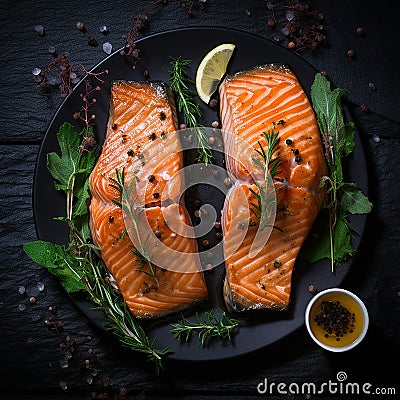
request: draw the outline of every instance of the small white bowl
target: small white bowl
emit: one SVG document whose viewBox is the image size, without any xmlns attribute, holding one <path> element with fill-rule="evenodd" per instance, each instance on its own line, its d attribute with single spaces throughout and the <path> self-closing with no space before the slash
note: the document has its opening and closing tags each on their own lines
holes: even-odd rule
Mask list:
<svg viewBox="0 0 400 400">
<path fill-rule="evenodd" d="M 334 352 L 343 352 L 352 349 L 362 341 L 365 336 L 368 329 L 369 322 L 369 318 L 367 310 L 363 302 L 353 293 L 347 290 L 339 288 L 330 288 L 320 292 L 313 297 L 308 304 L 305 313 L 305 321 L 308 332 L 313 340 L 324 349 Z M 351 343 L 345 344 L 343 346 L 339 343 L 334 346 L 332 346 L 322 341 L 315 335 L 311 326 L 314 322 L 310 320 L 312 309 L 318 300 L 323 301 L 324 299 L 335 300 L 335 295 L 343 299 L 348 298 L 348 301 L 354 301 L 358 306 L 362 319 L 362 326 L 358 334 Z"/>
</svg>

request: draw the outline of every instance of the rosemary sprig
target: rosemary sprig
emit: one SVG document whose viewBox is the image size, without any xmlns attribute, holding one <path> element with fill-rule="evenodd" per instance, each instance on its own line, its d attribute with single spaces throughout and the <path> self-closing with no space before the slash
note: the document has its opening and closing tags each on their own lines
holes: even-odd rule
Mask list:
<svg viewBox="0 0 400 400">
<path fill-rule="evenodd" d="M 276 202 L 275 191 L 274 187 L 271 187 L 271 180 L 279 173 L 278 168 L 281 162 L 281 159 L 279 155 L 272 159 L 274 153 L 278 150 L 279 144 L 278 132 L 267 130 L 269 131 L 263 133 L 265 139 L 267 143 L 267 149 L 266 151 L 259 140 L 258 143 L 259 148 L 255 151 L 260 155 L 261 159 L 254 157 L 252 159 L 255 164 L 259 167 L 263 174 L 263 182 L 254 181 L 258 189 L 258 193 L 250 188 L 250 190 L 257 200 L 257 203 L 252 203 L 251 208 L 259 222 L 259 229 L 262 230 L 268 226 L 268 221 L 270 217 L 271 202 Z"/>
<path fill-rule="evenodd" d="M 184 60 L 182 57 L 172 58 L 170 62 L 171 67 L 168 71 L 170 76 L 169 80 L 171 89 L 175 95 L 177 100 L 178 110 L 183 113 L 187 128 L 193 129 L 196 135 L 199 157 L 200 160 L 207 164 L 212 163 L 213 159 L 212 151 L 207 137 L 202 126 L 197 122 L 201 117 L 201 115 L 198 104 L 194 103 L 192 98 L 196 93 L 187 86 L 194 83 L 187 75 L 185 69 L 191 62 L 191 60 Z"/>
<path fill-rule="evenodd" d="M 187 317 L 182 316 L 181 320 L 176 323 L 171 324 L 172 329 L 170 331 L 176 339 L 184 339 L 187 343 L 190 339 L 193 332 L 197 332 L 198 336 L 198 346 L 204 346 L 207 338 L 210 337 L 219 337 L 225 340 L 232 340 L 232 334 L 235 328 L 239 325 L 240 321 L 230 317 L 224 312 L 218 314 L 213 309 L 205 312 L 203 317 L 198 313 L 196 313 L 196 318 L 198 322 L 191 322 Z"/>
</svg>

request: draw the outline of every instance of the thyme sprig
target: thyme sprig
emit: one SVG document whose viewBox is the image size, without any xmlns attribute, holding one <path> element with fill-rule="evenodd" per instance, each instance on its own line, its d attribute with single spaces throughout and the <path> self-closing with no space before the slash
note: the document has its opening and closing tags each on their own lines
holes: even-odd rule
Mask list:
<svg viewBox="0 0 400 400">
<path fill-rule="evenodd" d="M 195 83 L 188 77 L 185 69 L 191 62 L 191 60 L 186 60 L 181 57 L 173 58 L 172 56 L 170 62 L 171 68 L 168 70 L 169 76 L 170 87 L 176 97 L 179 112 L 183 113 L 186 126 L 194 130 L 197 140 L 199 159 L 206 164 L 212 163 L 213 159 L 212 151 L 206 134 L 203 128 L 198 122 L 201 117 L 201 113 L 198 104 L 194 103 L 193 97 L 196 93 L 192 90 L 188 86 Z"/>
<path fill-rule="evenodd" d="M 198 336 L 198 346 L 204 346 L 208 337 L 219 337 L 225 340 L 232 340 L 232 336 L 234 329 L 238 327 L 240 322 L 239 320 L 230 317 L 224 312 L 218 313 L 213 309 L 204 313 L 204 317 L 197 313 L 196 314 L 197 322 L 191 322 L 187 317 L 182 316 L 181 320 L 176 323 L 171 324 L 172 329 L 170 331 L 176 339 L 185 340 L 186 342 L 190 341 L 192 334 L 196 332 Z"/>
<path fill-rule="evenodd" d="M 250 190 L 257 200 L 257 203 L 251 203 L 251 209 L 259 222 L 259 229 L 262 230 L 269 225 L 268 222 L 270 218 L 271 204 L 276 201 L 275 190 L 272 183 L 272 180 L 279 172 L 278 168 L 281 162 L 281 159 L 279 155 L 273 158 L 274 153 L 278 151 L 279 143 L 278 132 L 268 130 L 268 132 L 263 132 L 263 134 L 267 144 L 267 149 L 266 151 L 260 141 L 257 142 L 259 147 L 256 151 L 262 159 L 254 157 L 252 159 L 255 164 L 259 167 L 263 174 L 263 180 L 260 184 L 259 180 L 254 182 L 258 189 L 258 193 L 250 187 Z"/>
</svg>

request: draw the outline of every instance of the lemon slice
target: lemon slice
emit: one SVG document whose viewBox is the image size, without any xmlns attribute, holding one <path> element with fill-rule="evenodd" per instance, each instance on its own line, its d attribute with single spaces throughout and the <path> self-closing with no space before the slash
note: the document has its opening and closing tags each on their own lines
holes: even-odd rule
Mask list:
<svg viewBox="0 0 400 400">
<path fill-rule="evenodd" d="M 222 44 L 209 51 L 207 54 L 202 60 L 197 70 L 196 79 L 196 89 L 201 100 L 208 104 L 212 95 L 215 91 L 221 79 L 226 72 L 227 66 L 235 48 L 235 44 Z"/>
</svg>

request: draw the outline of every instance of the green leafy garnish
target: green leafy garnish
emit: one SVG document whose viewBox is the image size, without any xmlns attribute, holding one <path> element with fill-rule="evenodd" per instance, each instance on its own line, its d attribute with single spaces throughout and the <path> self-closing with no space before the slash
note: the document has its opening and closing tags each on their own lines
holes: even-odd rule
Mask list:
<svg viewBox="0 0 400 400">
<path fill-rule="evenodd" d="M 188 86 L 195 83 L 187 76 L 185 69 L 191 62 L 191 60 L 185 60 L 180 57 L 176 58 L 172 58 L 170 63 L 171 67 L 168 71 L 169 75 L 170 87 L 172 91 L 176 96 L 178 109 L 183 114 L 186 126 L 194 130 L 197 140 L 199 159 L 208 165 L 213 162 L 213 154 L 207 137 L 202 126 L 200 126 L 198 121 L 201 117 L 200 109 L 198 104 L 194 103 L 193 96 L 197 94 L 192 90 Z"/>
<path fill-rule="evenodd" d="M 95 144 L 91 126 L 79 134 L 72 125 L 65 123 L 60 128 L 57 137 L 61 152 L 61 156 L 55 153 L 47 154 L 47 166 L 49 171 L 54 179 L 55 188 L 65 193 L 66 197 L 66 216 L 56 219 L 67 222 L 70 232 L 69 245 L 61 245 L 43 241 L 28 242 L 24 244 L 24 250 L 31 259 L 46 268 L 53 274 L 59 278 L 67 292 L 86 291 L 99 310 L 103 311 L 107 318 L 106 328 L 113 332 L 123 344 L 132 350 L 145 353 L 149 361 L 154 362 L 157 374 L 163 366 L 163 356 L 169 352 L 170 348 L 159 349 L 155 348 L 155 340 L 150 340 L 141 325 L 134 319 L 121 294 L 114 287 L 110 276 L 100 257 L 98 248 L 92 244 L 89 226 L 89 213 L 87 200 L 89 199 L 89 176 L 95 163 Z M 117 179 L 122 179 L 122 189 L 123 185 L 123 175 L 118 175 Z"/>
<path fill-rule="evenodd" d="M 327 185 L 327 196 L 328 200 L 325 206 L 328 210 L 329 220 L 329 234 L 322 237 L 319 247 L 311 257 L 313 262 L 323 258 L 331 259 L 332 272 L 336 263 L 343 261 L 354 254 L 355 250 L 351 242 L 351 235 L 354 230 L 351 226 L 347 214 L 365 214 L 371 212 L 372 204 L 355 183 L 344 181 L 342 162 L 343 158 L 351 154 L 355 146 L 354 137 L 354 126 L 352 122 L 345 123 L 342 110 L 341 99 L 345 93 L 345 89 L 337 88 L 331 91 L 329 82 L 322 74 L 317 73 L 311 89 L 311 99 L 321 133 L 329 174 L 321 179 L 321 187 Z"/>
<path fill-rule="evenodd" d="M 28 256 L 36 263 L 45 267 L 53 274 L 58 277 L 61 283 L 69 293 L 86 289 L 83 280 L 84 274 L 80 266 L 77 262 L 75 255 L 71 253 L 68 247 L 44 241 L 37 241 L 25 243 L 23 247 Z"/>
<path fill-rule="evenodd" d="M 171 325 L 171 332 L 175 338 L 185 340 L 186 342 L 190 341 L 192 333 L 197 333 L 198 337 L 198 346 L 204 346 L 208 337 L 219 337 L 225 340 L 232 340 L 232 334 L 235 328 L 239 325 L 240 321 L 230 317 L 224 312 L 218 314 L 213 309 L 204 313 L 204 317 L 197 313 L 196 314 L 197 322 L 193 322 L 183 316 L 180 321 Z"/>
</svg>

